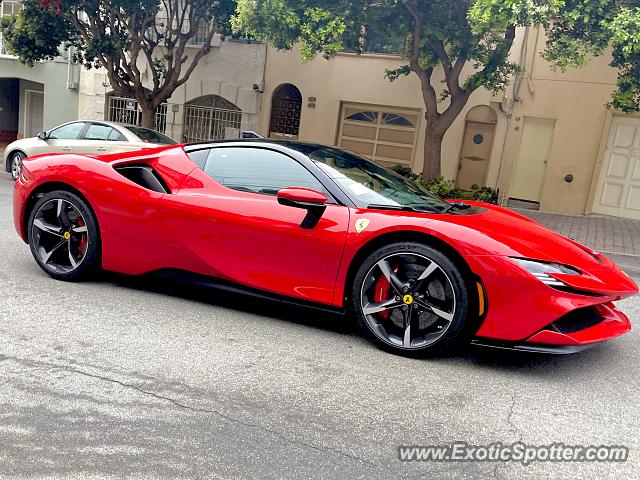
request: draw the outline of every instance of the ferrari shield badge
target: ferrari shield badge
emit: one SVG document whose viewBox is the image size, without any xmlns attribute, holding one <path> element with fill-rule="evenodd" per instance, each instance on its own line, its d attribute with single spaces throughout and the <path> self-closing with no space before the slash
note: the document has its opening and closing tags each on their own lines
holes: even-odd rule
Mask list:
<svg viewBox="0 0 640 480">
<path fill-rule="evenodd" d="M 357 233 L 360 233 L 364 231 L 368 226 L 371 220 L 363 218 L 362 219 L 358 219 L 355 224 L 355 229 Z"/>
</svg>

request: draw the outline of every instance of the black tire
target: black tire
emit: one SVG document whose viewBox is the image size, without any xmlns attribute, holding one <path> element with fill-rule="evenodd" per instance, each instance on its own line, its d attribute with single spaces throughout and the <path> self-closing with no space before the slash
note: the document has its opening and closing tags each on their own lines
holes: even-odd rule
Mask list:
<svg viewBox="0 0 640 480">
<path fill-rule="evenodd" d="M 81 281 L 91 277 L 100 270 L 100 237 L 97 222 L 91 209 L 83 199 L 69 191 L 57 190 L 45 194 L 36 203 L 30 215 L 27 227 L 28 239 L 31 251 L 38 265 L 53 278 L 65 281 Z"/>
<path fill-rule="evenodd" d="M 469 317 L 472 303 L 469 295 L 470 287 L 461 270 L 454 262 L 439 250 L 423 244 L 411 242 L 401 242 L 387 245 L 371 253 L 359 267 L 351 287 L 351 309 L 359 325 L 367 337 L 381 348 L 392 353 L 406 356 L 421 357 L 456 352 L 459 346 L 469 341 L 471 329 L 476 322 Z M 388 294 L 380 292 L 377 282 L 381 282 Z M 389 299 L 380 298 L 376 299 L 375 294 Z M 398 303 L 398 307 L 386 307 Z M 379 310 L 383 305 L 386 310 Z M 427 275 L 421 280 L 422 275 Z"/>
<path fill-rule="evenodd" d="M 21 173 L 22 161 L 28 156 L 21 151 L 13 151 L 9 157 L 8 161 L 7 170 L 11 175 L 14 181 L 17 180 Z"/>
</svg>

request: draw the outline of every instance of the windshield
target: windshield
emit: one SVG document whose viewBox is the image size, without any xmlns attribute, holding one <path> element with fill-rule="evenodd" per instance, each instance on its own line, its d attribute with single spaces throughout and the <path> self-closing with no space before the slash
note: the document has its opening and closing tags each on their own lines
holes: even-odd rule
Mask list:
<svg viewBox="0 0 640 480">
<path fill-rule="evenodd" d="M 163 145 L 172 145 L 177 143 L 172 139 L 156 131 L 147 128 L 135 126 L 126 126 L 126 128 L 136 135 L 144 142 Z"/>
<path fill-rule="evenodd" d="M 351 153 L 337 149 L 318 145 L 296 144 L 289 146 L 305 154 L 312 160 L 345 191 L 358 207 L 368 207 L 409 208 L 428 211 L 441 212 L 449 205 L 438 197 L 399 175 L 385 169 L 368 160 Z"/>
</svg>

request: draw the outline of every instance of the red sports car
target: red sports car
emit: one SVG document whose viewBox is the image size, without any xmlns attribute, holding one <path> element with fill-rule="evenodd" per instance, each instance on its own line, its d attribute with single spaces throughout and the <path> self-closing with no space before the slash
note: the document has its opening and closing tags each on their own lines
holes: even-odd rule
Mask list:
<svg viewBox="0 0 640 480">
<path fill-rule="evenodd" d="M 445 202 L 401 177 L 349 152 L 326 146 L 296 142 L 234 141 L 169 147 L 97 157 L 64 154 L 33 157 L 25 161 L 14 191 L 15 227 L 42 269 L 55 279 L 80 280 L 101 269 L 135 275 L 158 271 L 185 272 L 214 282 L 220 287 L 345 311 L 354 316 L 368 337 L 384 349 L 403 354 L 442 353 L 470 340 L 479 344 L 533 351 L 573 352 L 629 332 L 629 319 L 612 303 L 639 292 L 636 284 L 609 259 L 512 211 L 479 202 Z"/>
</svg>

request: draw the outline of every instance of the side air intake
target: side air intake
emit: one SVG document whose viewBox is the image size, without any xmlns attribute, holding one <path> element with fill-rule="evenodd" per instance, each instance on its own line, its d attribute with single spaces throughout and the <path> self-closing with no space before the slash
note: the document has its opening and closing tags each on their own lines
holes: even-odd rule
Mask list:
<svg viewBox="0 0 640 480">
<path fill-rule="evenodd" d="M 169 189 L 166 184 L 157 172 L 151 167 L 147 165 L 134 165 L 129 164 L 125 165 L 113 167 L 117 172 L 131 181 L 149 190 L 161 193 L 170 193 Z"/>
</svg>

